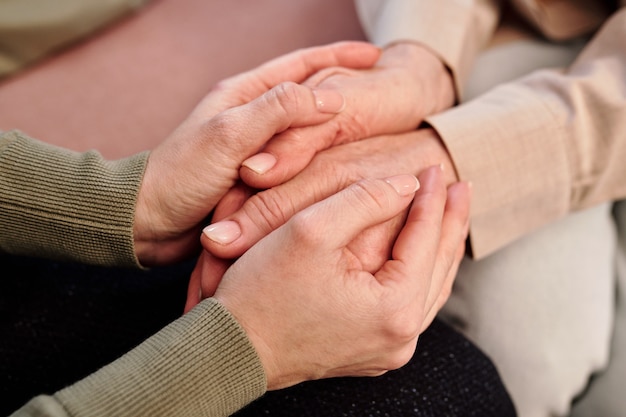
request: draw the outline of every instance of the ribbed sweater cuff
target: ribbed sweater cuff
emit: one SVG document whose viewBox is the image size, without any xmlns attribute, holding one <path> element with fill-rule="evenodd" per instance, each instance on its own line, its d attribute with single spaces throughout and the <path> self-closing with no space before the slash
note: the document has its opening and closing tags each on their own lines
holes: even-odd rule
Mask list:
<svg viewBox="0 0 626 417">
<path fill-rule="evenodd" d="M 257 354 L 243 330 L 228 311 L 214 299 L 207 299 L 186 315 L 182 317 L 116 361 L 74 385 L 57 393 L 56 397 L 72 416 L 108 415 L 113 416 L 228 416 L 263 394 L 266 389 L 266 381 L 263 369 Z"/>
</svg>

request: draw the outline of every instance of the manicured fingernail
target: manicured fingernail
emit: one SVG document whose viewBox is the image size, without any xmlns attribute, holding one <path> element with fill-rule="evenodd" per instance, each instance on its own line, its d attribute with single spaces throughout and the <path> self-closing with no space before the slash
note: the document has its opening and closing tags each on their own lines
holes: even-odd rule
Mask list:
<svg viewBox="0 0 626 417">
<path fill-rule="evenodd" d="M 408 175 L 400 175 L 387 178 L 385 181 L 394 187 L 398 194 L 402 196 L 410 195 L 418 190 L 420 186 L 419 182 L 415 176 L 406 174 Z"/>
<path fill-rule="evenodd" d="M 315 97 L 316 105 L 319 111 L 325 113 L 338 113 L 342 111 L 345 106 L 345 102 L 344 98 L 342 94 L 334 90 L 329 90 L 320 89 L 316 90 L 312 90 Z"/>
<path fill-rule="evenodd" d="M 259 174 L 263 174 L 270 170 L 276 163 L 278 161 L 274 155 L 267 153 L 259 153 L 243 161 L 242 165 L 250 169 Z"/>
<path fill-rule="evenodd" d="M 221 221 L 208 226 L 203 229 L 204 235 L 214 242 L 221 244 L 228 244 L 234 241 L 241 236 L 241 230 L 239 226 L 236 222 L 232 221 Z"/>
</svg>

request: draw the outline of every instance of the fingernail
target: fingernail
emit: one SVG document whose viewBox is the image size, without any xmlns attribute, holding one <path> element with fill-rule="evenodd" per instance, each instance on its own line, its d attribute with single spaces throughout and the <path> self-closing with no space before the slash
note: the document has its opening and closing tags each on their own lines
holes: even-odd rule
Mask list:
<svg viewBox="0 0 626 417">
<path fill-rule="evenodd" d="M 398 194 L 402 196 L 410 195 L 418 190 L 420 186 L 419 182 L 415 176 L 406 174 L 408 175 L 400 175 L 387 178 L 385 181 L 394 187 Z"/>
<path fill-rule="evenodd" d="M 276 163 L 278 161 L 274 155 L 267 153 L 259 153 L 243 161 L 242 165 L 250 169 L 259 174 L 263 174 L 270 170 Z"/>
<path fill-rule="evenodd" d="M 342 94 L 334 90 L 328 90 L 320 89 L 318 90 L 313 90 L 317 107 L 320 112 L 329 113 L 338 113 L 342 111 L 345 106 L 345 102 L 344 98 Z"/>
<path fill-rule="evenodd" d="M 231 221 L 221 221 L 208 226 L 203 229 L 204 235 L 214 242 L 221 244 L 228 244 L 234 241 L 241 236 L 241 230 L 237 222 Z"/>
</svg>

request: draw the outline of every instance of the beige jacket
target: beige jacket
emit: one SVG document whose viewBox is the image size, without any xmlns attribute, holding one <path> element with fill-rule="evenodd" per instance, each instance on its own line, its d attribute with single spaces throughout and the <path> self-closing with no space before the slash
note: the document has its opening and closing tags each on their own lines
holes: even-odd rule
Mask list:
<svg viewBox="0 0 626 417">
<path fill-rule="evenodd" d="M 427 120 L 440 134 L 449 150 L 460 177 L 473 182 L 474 189 L 470 236 L 474 257 L 481 258 L 521 236 L 570 212 L 604 202 L 626 197 L 626 7 L 615 11 L 599 0 L 511 0 L 509 5 L 544 37 L 557 41 L 588 35 L 594 35 L 572 66 L 559 70 L 543 70 L 498 87 L 469 102 L 462 102 L 464 82 L 476 56 L 489 42 L 499 22 L 501 2 L 494 0 L 356 0 L 357 8 L 370 40 L 382 45 L 399 40 L 410 40 L 422 42 L 438 53 L 454 74 L 461 104 Z"/>
</svg>

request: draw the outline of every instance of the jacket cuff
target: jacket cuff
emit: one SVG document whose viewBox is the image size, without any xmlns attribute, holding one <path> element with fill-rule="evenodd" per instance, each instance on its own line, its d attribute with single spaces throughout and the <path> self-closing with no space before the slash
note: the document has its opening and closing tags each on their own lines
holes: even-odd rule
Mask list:
<svg viewBox="0 0 626 417">
<path fill-rule="evenodd" d="M 549 105 L 523 84 L 506 84 L 478 98 L 427 119 L 428 123 L 440 134 L 451 156 L 460 179 L 473 182 L 473 192 L 470 227 L 470 238 L 472 254 L 475 258 L 482 258 L 525 234 L 565 215 L 570 209 L 571 187 L 568 157 L 565 147 L 565 127 L 550 110 Z"/>
</svg>

